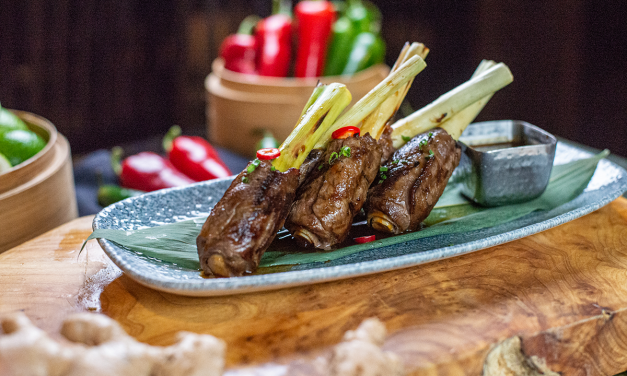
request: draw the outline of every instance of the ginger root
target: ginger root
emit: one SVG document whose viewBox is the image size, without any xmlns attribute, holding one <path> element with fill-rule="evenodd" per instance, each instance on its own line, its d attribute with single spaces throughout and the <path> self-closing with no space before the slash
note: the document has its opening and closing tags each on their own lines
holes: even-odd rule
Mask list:
<svg viewBox="0 0 627 376">
<path fill-rule="evenodd" d="M 355 331 L 349 331 L 345 333 L 344 340 L 333 348 L 329 359 L 324 374 L 332 376 L 399 376 L 404 374 L 403 366 L 398 356 L 390 352 L 386 352 L 381 349 L 386 335 L 385 325 L 375 318 L 371 318 L 363 321 Z"/>
<path fill-rule="evenodd" d="M 45 332 L 33 325 L 24 313 L 18 312 L 5 317 L 0 322 L 4 334 L 0 334 L 0 374 L 20 376 L 71 376 L 88 375 L 151 376 L 206 375 L 215 376 L 222 375 L 224 365 L 225 345 L 223 341 L 209 335 L 202 335 L 186 332 L 179 332 L 177 344 L 166 347 L 157 347 L 138 342 L 130 336 L 113 320 L 103 315 L 92 313 L 78 313 L 67 318 L 62 326 L 61 333 L 68 341 L 61 342 L 52 339 Z"/>
</svg>

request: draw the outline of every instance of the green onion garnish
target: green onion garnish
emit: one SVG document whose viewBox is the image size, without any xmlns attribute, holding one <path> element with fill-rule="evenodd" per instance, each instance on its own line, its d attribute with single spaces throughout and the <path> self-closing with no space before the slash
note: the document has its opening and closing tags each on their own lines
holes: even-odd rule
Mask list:
<svg viewBox="0 0 627 376">
<path fill-rule="evenodd" d="M 333 152 L 330 156 L 329 160 L 329 164 L 331 164 L 336 160 L 340 157 L 339 156 L 337 152 Z"/>
<path fill-rule="evenodd" d="M 256 159 L 251 162 L 251 163 L 247 168 L 247 172 L 250 173 L 251 173 L 259 166 L 261 162 L 259 159 Z"/>
<path fill-rule="evenodd" d="M 351 157 L 351 148 L 347 146 L 343 146 L 340 151 L 340 153 L 341 155 L 346 157 L 349 158 Z"/>
</svg>

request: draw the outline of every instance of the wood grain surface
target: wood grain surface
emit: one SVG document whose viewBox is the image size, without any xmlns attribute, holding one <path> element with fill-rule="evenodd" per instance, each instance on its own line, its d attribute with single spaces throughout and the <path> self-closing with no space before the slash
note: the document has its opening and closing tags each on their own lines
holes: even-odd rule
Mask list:
<svg viewBox="0 0 627 376">
<path fill-rule="evenodd" d="M 411 268 L 346 280 L 270 292 L 211 298 L 182 297 L 149 289 L 131 280 L 110 263 L 94 240 L 78 255 L 83 240 L 90 234 L 92 217 L 80 218 L 0 255 L 0 314 L 21 309 L 39 326 L 54 335 L 64 317 L 71 312 L 88 310 L 101 312 L 117 320 L 132 335 L 141 341 L 161 345 L 173 343 L 175 332 L 182 330 L 212 334 L 228 342 L 227 363 L 230 375 L 253 375 L 264 364 L 282 364 L 274 375 L 309 375 L 306 365 L 312 357 L 339 342 L 344 332 L 355 328 L 364 318 L 377 317 L 385 323 L 389 332 L 384 348 L 400 355 L 410 375 L 516 375 L 521 369 L 538 374 L 587 375 L 615 374 L 627 369 L 627 199 L 620 198 L 607 206 L 582 218 L 529 237 L 462 256 Z"/>
</svg>

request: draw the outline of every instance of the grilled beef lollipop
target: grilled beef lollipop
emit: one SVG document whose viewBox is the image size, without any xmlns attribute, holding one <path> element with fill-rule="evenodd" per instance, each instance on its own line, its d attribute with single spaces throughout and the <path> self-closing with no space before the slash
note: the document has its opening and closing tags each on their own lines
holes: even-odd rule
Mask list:
<svg viewBox="0 0 627 376">
<path fill-rule="evenodd" d="M 377 174 L 382 158 L 382 149 L 377 140 L 385 124 L 396 111 L 415 75 L 426 66 L 419 52 L 424 52 L 424 46 L 417 43 L 406 46 L 402 52 L 398 63 L 386 79 L 365 96 L 340 118 L 319 142 L 320 151 L 308 159 L 307 168 L 301 170 L 301 174 L 305 174 L 285 225 L 299 243 L 322 249 L 331 249 L 339 244 L 347 237 L 355 215 L 360 211 L 365 201 L 368 188 Z M 369 127 L 368 133 L 353 125 L 363 123 Z"/>
<path fill-rule="evenodd" d="M 197 246 L 201 265 L 205 273 L 224 277 L 238 276 L 255 271 L 262 255 L 283 225 L 298 186 L 299 171 L 293 168 L 283 173 L 273 168 L 269 161 L 261 161 L 251 173 L 247 169 L 241 172 L 233 181 L 222 198 L 212 210 L 197 239 Z"/>
<path fill-rule="evenodd" d="M 430 104 L 392 125 L 391 139 L 394 146 L 399 148 L 381 168 L 379 177 L 368 193 L 368 200 L 365 206 L 369 226 L 378 230 L 397 234 L 405 231 L 418 229 L 421 223 L 430 213 L 442 194 L 447 183 L 461 157 L 461 148 L 455 143 L 467 125 L 471 123 L 495 91 L 512 82 L 513 78 L 508 68 L 503 64 L 497 64 L 491 61 L 482 61 L 471 80 L 446 93 Z"/>
<path fill-rule="evenodd" d="M 394 153 L 390 161 L 384 164 L 380 169 L 378 179 L 368 192 L 368 199 L 365 206 L 367 214 L 368 224 L 375 229 L 398 234 L 408 230 L 416 230 L 420 224 L 429 214 L 442 194 L 447 183 L 453 171 L 459 163 L 461 156 L 461 149 L 453 138 L 444 129 L 438 128 L 431 131 L 418 135 Z"/>
<path fill-rule="evenodd" d="M 347 236 L 354 217 L 361 209 L 365 202 L 368 189 L 377 174 L 381 157 L 381 149 L 376 140 L 367 134 L 362 137 L 357 135 L 343 139 L 336 139 L 330 142 L 319 163 L 309 174 L 297 192 L 297 199 L 292 206 L 285 226 L 297 240 L 306 245 L 311 245 L 321 249 L 331 249 L 336 245 L 342 242 Z"/>
</svg>

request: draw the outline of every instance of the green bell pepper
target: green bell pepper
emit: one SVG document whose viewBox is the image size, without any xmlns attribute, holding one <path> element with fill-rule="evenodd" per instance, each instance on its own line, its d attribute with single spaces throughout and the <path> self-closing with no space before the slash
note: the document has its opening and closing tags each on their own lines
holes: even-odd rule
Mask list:
<svg viewBox="0 0 627 376">
<path fill-rule="evenodd" d="M 363 32 L 358 34 L 351 48 L 346 64 L 341 73 L 343 75 L 352 75 L 375 64 L 382 62 L 385 54 L 385 44 L 382 38 L 377 34 L 370 32 Z"/>
<path fill-rule="evenodd" d="M 130 197 L 134 197 L 145 193 L 146 192 L 131 189 L 123 188 L 117 185 L 110 184 L 106 185 L 101 185 L 98 190 L 97 196 L 98 204 L 103 207 L 109 206 L 114 203 L 125 199 Z"/>
<path fill-rule="evenodd" d="M 343 13 L 334 24 L 332 34 L 331 42 L 328 48 L 324 72 L 325 76 L 342 74 L 349 58 L 350 52 L 357 36 L 363 32 L 373 32 L 377 34 L 380 27 L 380 14 L 374 5 L 370 4 L 364 5 L 361 0 L 351 0 L 345 8 Z"/>
</svg>

